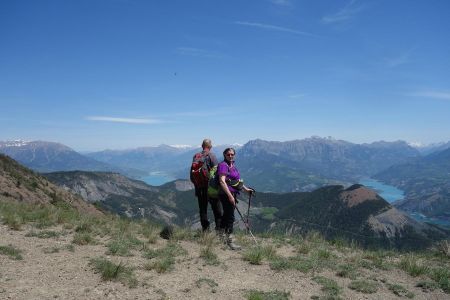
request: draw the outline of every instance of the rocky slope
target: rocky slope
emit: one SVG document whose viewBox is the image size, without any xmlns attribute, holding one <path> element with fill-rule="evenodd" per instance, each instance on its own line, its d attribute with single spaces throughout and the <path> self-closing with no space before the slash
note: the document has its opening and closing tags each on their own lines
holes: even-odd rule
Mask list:
<svg viewBox="0 0 450 300">
<path fill-rule="evenodd" d="M 57 172 L 44 174 L 48 179 L 63 188 L 79 195 L 89 202 L 98 202 L 105 208 L 115 213 L 132 217 L 142 217 L 157 220 L 164 223 L 184 225 L 191 225 L 196 222 L 198 218 L 196 214 L 198 213 L 197 201 L 194 195 L 192 183 L 185 181 L 175 181 L 159 187 L 150 186 L 141 181 L 130 179 L 117 173 L 73 171 L 74 172 Z"/>
<path fill-rule="evenodd" d="M 1 194 L 5 200 L 11 200 L 29 203 L 50 204 L 65 203 L 83 212 L 94 214 L 101 214 L 95 207 L 85 201 L 80 197 L 65 190 L 57 186 L 50 182 L 44 177 L 21 165 L 6 155 L 0 154 L 0 190 Z"/>
</svg>

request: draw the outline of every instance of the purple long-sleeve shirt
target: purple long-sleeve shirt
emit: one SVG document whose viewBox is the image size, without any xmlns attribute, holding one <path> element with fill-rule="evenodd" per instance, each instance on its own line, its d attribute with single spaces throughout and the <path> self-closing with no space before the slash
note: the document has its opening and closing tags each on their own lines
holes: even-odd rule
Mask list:
<svg viewBox="0 0 450 300">
<path fill-rule="evenodd" d="M 220 179 L 220 176 L 225 175 L 226 177 L 226 183 L 227 181 L 228 180 L 232 180 L 232 181 L 241 179 L 240 178 L 240 174 L 238 170 L 235 166 L 229 167 L 229 166 L 226 161 L 222 161 L 222 162 L 218 164 L 217 173 Z M 229 189 L 231 193 L 240 193 L 236 189 L 227 184 L 228 188 Z"/>
</svg>

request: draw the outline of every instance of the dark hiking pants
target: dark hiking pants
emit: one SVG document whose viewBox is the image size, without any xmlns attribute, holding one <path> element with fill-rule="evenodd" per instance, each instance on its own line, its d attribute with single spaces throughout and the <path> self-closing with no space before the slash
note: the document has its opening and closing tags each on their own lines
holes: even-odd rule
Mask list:
<svg viewBox="0 0 450 300">
<path fill-rule="evenodd" d="M 201 226 L 204 231 L 209 229 L 210 223 L 207 216 L 208 202 L 210 203 L 214 215 L 216 230 L 220 229 L 220 225 L 222 216 L 222 207 L 220 201 L 217 199 L 208 199 L 207 188 L 196 188 L 196 195 L 198 199 L 199 210 Z"/>
<path fill-rule="evenodd" d="M 223 230 L 226 234 L 230 234 L 233 233 L 233 227 L 235 219 L 234 212 L 235 208 L 230 202 L 227 195 L 225 194 L 219 194 L 219 198 L 223 208 L 223 213 L 221 225 L 221 230 Z M 235 197 L 236 199 L 236 195 L 232 195 Z"/>
</svg>

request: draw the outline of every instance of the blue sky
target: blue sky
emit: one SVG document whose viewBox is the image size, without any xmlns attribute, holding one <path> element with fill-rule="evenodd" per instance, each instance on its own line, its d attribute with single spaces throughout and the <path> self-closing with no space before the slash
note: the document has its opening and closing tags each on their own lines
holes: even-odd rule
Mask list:
<svg viewBox="0 0 450 300">
<path fill-rule="evenodd" d="M 204 137 L 211 137 L 215 143 L 243 143 L 256 138 L 281 141 L 300 139 L 314 135 L 329 136 L 358 143 L 380 140 L 402 140 L 425 143 L 450 141 L 450 1 L 375 0 L 371 1 L 278 0 L 228 1 L 161 1 L 114 0 L 40 1 L 5 0 L 0 2 L 0 140 L 20 139 L 58 141 L 78 150 L 120 149 L 162 144 L 199 144 Z"/>
</svg>

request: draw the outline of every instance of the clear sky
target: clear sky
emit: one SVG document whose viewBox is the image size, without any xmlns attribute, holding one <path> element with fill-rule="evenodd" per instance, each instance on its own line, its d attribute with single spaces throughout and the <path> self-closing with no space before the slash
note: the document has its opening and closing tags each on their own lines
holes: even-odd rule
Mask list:
<svg viewBox="0 0 450 300">
<path fill-rule="evenodd" d="M 300 139 L 314 135 L 329 136 L 358 143 L 380 140 L 401 140 L 426 143 L 450 140 L 450 1 L 388 0 L 359 1 L 343 0 L 247 0 L 227 1 L 163 0 L 72 0 L 39 1 L 1 0 L 0 8 L 0 140 L 22 139 L 56 141 L 78 150 L 120 149 L 164 144 L 183 144 L 198 145 L 204 137 L 210 137 L 216 143 L 243 143 L 256 138 L 281 141 Z"/>
</svg>

